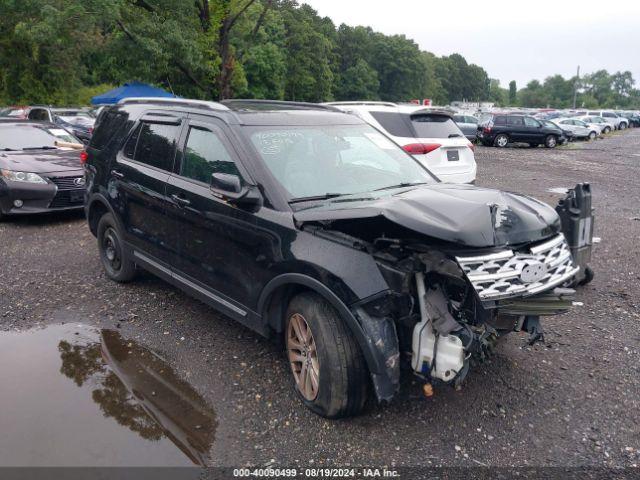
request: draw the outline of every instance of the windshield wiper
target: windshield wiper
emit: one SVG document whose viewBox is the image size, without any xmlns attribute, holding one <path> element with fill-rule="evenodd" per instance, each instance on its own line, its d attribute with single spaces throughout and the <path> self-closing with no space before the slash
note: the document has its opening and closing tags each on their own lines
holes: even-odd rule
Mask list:
<svg viewBox="0 0 640 480">
<path fill-rule="evenodd" d="M 341 193 L 326 193 L 324 194 L 312 196 L 292 198 L 288 203 L 297 203 L 310 201 L 314 201 L 325 200 L 341 196 L 346 195 Z"/>
<path fill-rule="evenodd" d="M 428 184 L 427 182 L 404 182 L 402 183 L 379 188 L 374 190 L 375 191 L 387 190 L 390 189 L 407 187 Z"/>
<path fill-rule="evenodd" d="M 41 146 L 37 147 L 27 147 L 21 149 L 23 150 L 44 150 L 57 149 L 57 147 L 49 146 Z"/>
</svg>

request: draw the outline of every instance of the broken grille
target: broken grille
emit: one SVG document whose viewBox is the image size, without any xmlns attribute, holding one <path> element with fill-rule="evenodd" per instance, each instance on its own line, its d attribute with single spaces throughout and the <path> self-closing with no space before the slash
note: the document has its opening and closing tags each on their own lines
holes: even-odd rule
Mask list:
<svg viewBox="0 0 640 480">
<path fill-rule="evenodd" d="M 515 252 L 508 250 L 488 255 L 469 257 L 455 257 L 478 294 L 481 300 L 492 300 L 509 297 L 534 295 L 562 284 L 572 278 L 578 272 L 579 267 L 574 266 L 571 254 L 563 234 L 561 234 L 548 241 L 529 249 L 529 253 Z M 535 269 L 537 273 L 532 280 L 527 273 L 530 269 Z"/>
</svg>

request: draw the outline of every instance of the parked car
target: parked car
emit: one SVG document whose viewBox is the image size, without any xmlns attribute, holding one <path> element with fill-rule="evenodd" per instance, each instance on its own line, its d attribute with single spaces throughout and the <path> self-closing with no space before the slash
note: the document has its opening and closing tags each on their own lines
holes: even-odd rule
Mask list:
<svg viewBox="0 0 640 480">
<path fill-rule="evenodd" d="M 92 133 L 95 119 L 86 109 L 62 108 L 54 108 L 46 106 L 33 106 L 29 108 L 28 117 L 30 120 L 54 123 L 67 130 L 84 143 L 88 143 Z"/>
<path fill-rule="evenodd" d="M 569 118 L 558 118 L 552 121 L 554 123 L 564 130 L 567 130 L 571 132 L 571 137 L 574 138 L 588 139 L 593 140 L 600 134 L 601 128 L 594 125 L 591 126 L 581 120 Z"/>
<path fill-rule="evenodd" d="M 571 131 L 560 126 L 552 120 L 547 120 L 541 119 L 540 122 L 543 126 L 551 129 L 555 129 L 560 128 L 562 134 L 557 142 L 561 145 L 563 145 L 570 141 L 574 141 L 575 139 Z M 539 145 L 534 144 L 532 145 L 530 144 L 531 147 L 536 147 Z"/>
<path fill-rule="evenodd" d="M 622 112 L 615 112 L 617 113 L 627 119 L 628 119 L 629 123 L 629 127 L 640 127 L 640 112 L 629 111 L 626 111 Z"/>
<path fill-rule="evenodd" d="M 80 142 L 66 131 L 53 124 L 24 121 L 5 121 L 0 122 L 0 218 L 11 215 L 20 215 L 83 208 L 85 189 L 84 174 L 80 161 L 80 152 L 74 147 Z"/>
<path fill-rule="evenodd" d="M 542 144 L 549 148 L 553 148 L 567 140 L 567 139 L 562 129 L 549 121 L 542 122 L 530 116 L 519 114 L 492 114 L 485 121 L 478 125 L 477 135 L 479 140 L 486 146 L 506 147 L 508 144 L 518 142 L 523 143 L 527 143 L 532 147 L 536 147 Z"/>
<path fill-rule="evenodd" d="M 594 116 L 603 118 L 606 122 L 610 124 L 614 130 L 622 130 L 626 129 L 629 125 L 629 121 L 625 118 L 618 115 L 612 111 L 601 110 L 603 111 L 589 111 L 588 116 L 592 117 Z"/>
<path fill-rule="evenodd" d="M 476 117 L 466 114 L 456 114 L 452 116 L 454 121 L 469 141 L 475 142 L 478 122 L 478 120 Z"/>
<path fill-rule="evenodd" d="M 283 340 L 296 392 L 307 407 L 326 417 L 353 415 L 362 409 L 370 390 L 379 401 L 390 401 L 399 389 L 400 364 L 406 362 L 421 381 L 460 385 L 469 370 L 471 358 L 484 358 L 497 338 L 512 331 L 527 330 L 533 343 L 542 333 L 539 316 L 562 313 L 571 307 L 572 290 L 560 288 L 580 270 L 573 262 L 555 209 L 523 195 L 472 186 L 439 183 L 424 165 L 358 116 L 315 104 L 251 100 L 220 103 L 175 99 L 126 99 L 101 113 L 86 154 L 87 197 L 86 215 L 91 232 L 97 237 L 99 256 L 107 276 L 118 282 L 132 281 L 138 268 L 144 268 L 265 336 Z"/>
<path fill-rule="evenodd" d="M 602 117 L 585 115 L 583 116 L 575 117 L 579 120 L 583 121 L 588 124 L 594 124 L 600 126 L 601 130 L 601 133 L 606 134 L 610 133 L 614 129 L 613 125 Z"/>
<path fill-rule="evenodd" d="M 23 119 L 27 118 L 28 112 L 28 107 L 24 106 L 10 106 L 12 107 L 7 107 L 0 109 L 0 119 Z"/>
<path fill-rule="evenodd" d="M 415 105 L 400 105 L 384 102 L 333 102 L 326 104 L 358 116 L 382 132 L 421 162 L 443 182 L 452 183 L 471 183 L 475 182 L 477 168 L 474 153 L 474 145 L 467 140 L 463 133 L 453 120 L 451 112 L 426 108 Z"/>
</svg>

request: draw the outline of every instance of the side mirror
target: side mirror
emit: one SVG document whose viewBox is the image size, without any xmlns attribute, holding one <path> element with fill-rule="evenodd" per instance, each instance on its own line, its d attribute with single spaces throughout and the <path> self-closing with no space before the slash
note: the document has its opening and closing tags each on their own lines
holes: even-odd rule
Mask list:
<svg viewBox="0 0 640 480">
<path fill-rule="evenodd" d="M 258 189 L 255 185 L 247 185 L 243 186 L 240 178 L 238 175 L 222 173 L 213 173 L 211 179 L 211 183 L 210 187 L 214 195 L 219 197 L 232 204 L 245 207 L 256 208 L 262 204 L 262 197 Z"/>
<path fill-rule="evenodd" d="M 213 173 L 211 180 L 211 187 L 214 191 L 218 191 L 224 195 L 228 195 L 231 197 L 240 194 L 242 190 L 242 187 L 240 179 L 237 175 L 221 173 Z"/>
</svg>

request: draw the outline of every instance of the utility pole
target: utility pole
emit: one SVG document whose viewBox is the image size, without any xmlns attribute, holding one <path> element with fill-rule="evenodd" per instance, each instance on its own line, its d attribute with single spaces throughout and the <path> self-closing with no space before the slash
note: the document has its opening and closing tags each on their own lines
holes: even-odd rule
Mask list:
<svg viewBox="0 0 640 480">
<path fill-rule="evenodd" d="M 573 109 L 576 109 L 577 91 L 579 80 L 580 71 L 580 67 L 578 64 L 577 70 L 576 81 L 575 79 L 574 86 L 573 105 Z"/>
</svg>

